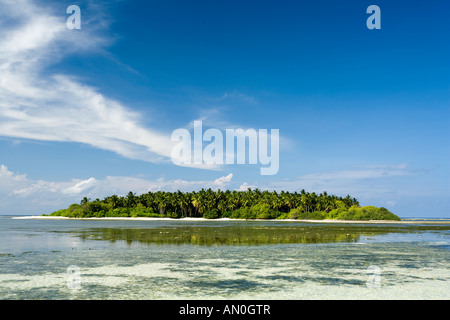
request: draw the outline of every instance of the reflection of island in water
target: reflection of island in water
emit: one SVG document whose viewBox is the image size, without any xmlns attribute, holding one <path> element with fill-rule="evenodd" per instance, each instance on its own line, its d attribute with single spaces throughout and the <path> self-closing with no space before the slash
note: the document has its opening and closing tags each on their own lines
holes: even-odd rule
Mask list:
<svg viewBox="0 0 450 320">
<path fill-rule="evenodd" d="M 277 244 L 306 243 L 357 242 L 361 236 L 371 237 L 377 235 L 393 232 L 389 227 L 384 228 L 365 226 L 366 227 L 346 226 L 327 226 L 303 225 L 301 226 L 226 226 L 222 227 L 186 226 L 154 228 L 98 228 L 85 230 L 77 233 L 83 240 L 105 240 L 113 242 L 118 241 L 125 241 L 129 244 L 136 242 L 147 244 L 166 244 L 179 245 L 184 244 L 213 246 L 214 245 L 254 245 Z"/>
</svg>

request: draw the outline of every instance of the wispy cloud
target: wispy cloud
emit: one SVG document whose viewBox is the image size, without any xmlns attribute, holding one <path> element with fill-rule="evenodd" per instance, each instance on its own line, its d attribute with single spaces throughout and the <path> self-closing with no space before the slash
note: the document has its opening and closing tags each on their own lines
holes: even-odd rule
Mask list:
<svg viewBox="0 0 450 320">
<path fill-rule="evenodd" d="M 347 181 L 351 180 L 356 181 L 361 180 L 387 177 L 409 175 L 410 173 L 405 163 L 400 165 L 379 165 L 367 166 L 363 168 L 350 169 L 337 171 L 318 173 L 314 173 L 305 175 L 299 178 L 300 181 L 318 183 L 323 183 L 339 181 Z"/>
<path fill-rule="evenodd" d="M 234 90 L 235 91 L 229 92 L 225 92 L 224 95 L 217 99 L 215 99 L 216 101 L 231 102 L 239 102 L 247 104 L 257 104 L 258 100 L 253 96 Z"/>
<path fill-rule="evenodd" d="M 320 192 L 325 191 L 340 194 L 354 193 L 355 194 L 369 193 L 373 195 L 382 191 L 387 191 L 386 187 L 380 187 L 380 181 L 386 178 L 409 176 L 414 172 L 404 163 L 399 165 L 371 165 L 358 168 L 339 170 L 335 171 L 311 173 L 288 180 L 274 182 L 270 185 L 275 188 L 282 188 L 290 190 L 299 190 L 303 189 L 311 191 Z"/>
<path fill-rule="evenodd" d="M 51 11 L 36 6 L 33 1 L 27 0 L 14 1 L 0 0 L 0 21 L 11 21 L 3 24 L 0 33 L 0 135 L 8 137 L 52 141 L 76 142 L 111 151 L 128 158 L 156 162 L 170 160 L 171 143 L 169 134 L 158 132 L 143 126 L 140 114 L 118 102 L 103 95 L 98 89 L 81 83 L 79 79 L 70 75 L 49 73 L 46 68 L 66 55 L 79 51 L 94 51 L 109 41 L 96 32 L 96 28 L 85 28 L 80 31 L 68 30 L 65 24 L 64 16 L 51 15 Z"/>
</svg>

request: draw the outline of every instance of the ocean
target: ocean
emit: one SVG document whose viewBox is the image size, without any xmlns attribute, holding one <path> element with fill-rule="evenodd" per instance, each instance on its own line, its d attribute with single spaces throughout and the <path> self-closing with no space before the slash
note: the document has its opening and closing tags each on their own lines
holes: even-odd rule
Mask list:
<svg viewBox="0 0 450 320">
<path fill-rule="evenodd" d="M 287 299 L 291 300 L 368 299 L 450 299 L 450 224 L 448 219 L 407 219 L 409 223 L 325 223 L 289 221 L 177 220 L 117 220 L 19 219 L 9 216 L 0 216 L 0 300 L 143 300 L 202 299 L 235 300 L 258 299 L 268 300 Z"/>
</svg>

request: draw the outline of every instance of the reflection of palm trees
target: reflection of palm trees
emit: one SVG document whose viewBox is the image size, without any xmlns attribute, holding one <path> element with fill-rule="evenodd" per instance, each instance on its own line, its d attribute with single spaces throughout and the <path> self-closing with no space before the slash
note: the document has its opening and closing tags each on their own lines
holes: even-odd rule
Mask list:
<svg viewBox="0 0 450 320">
<path fill-rule="evenodd" d="M 357 242 L 362 234 L 382 234 L 393 231 L 375 229 L 369 226 L 363 227 L 346 226 L 344 230 L 341 226 L 330 226 L 326 228 L 315 226 L 307 226 L 303 225 L 294 227 L 280 226 L 264 227 L 264 228 L 252 226 L 225 226 L 218 228 L 213 227 L 181 226 L 166 228 L 159 228 L 143 229 L 139 228 L 129 229 L 105 228 L 82 231 L 78 235 L 84 239 L 117 241 L 122 240 L 129 243 L 136 242 L 147 244 L 182 244 L 205 245 L 252 245 L 302 243 L 322 243 L 345 242 Z"/>
</svg>

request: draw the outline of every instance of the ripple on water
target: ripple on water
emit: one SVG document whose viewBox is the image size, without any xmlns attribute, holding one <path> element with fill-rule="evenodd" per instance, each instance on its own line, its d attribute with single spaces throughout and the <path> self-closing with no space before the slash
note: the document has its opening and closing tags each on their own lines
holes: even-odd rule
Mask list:
<svg viewBox="0 0 450 320">
<path fill-rule="evenodd" d="M 345 235 L 341 240 L 340 233 L 319 238 L 324 242 L 302 243 L 314 238 L 298 235 L 290 239 L 295 242 L 285 243 L 286 236 L 277 236 L 272 229 L 269 240 L 260 237 L 265 229 L 255 230 L 245 238 L 251 245 L 221 245 L 210 245 L 212 238 L 200 232 L 200 238 L 186 237 L 190 242 L 179 244 L 179 238 L 170 238 L 167 243 L 157 237 L 155 232 L 129 231 L 114 233 L 110 231 L 96 233 L 94 239 L 79 230 L 58 234 L 49 238 L 62 240 L 58 244 L 30 245 L 15 244 L 11 250 L 4 243 L 0 244 L 0 297 L 6 299 L 232 299 L 450 299 L 450 256 L 449 243 L 436 235 L 424 235 L 420 240 L 413 234 L 414 239 L 410 242 L 407 234 L 385 238 L 371 235 L 358 242 L 346 242 L 348 232 L 341 226 Z M 67 269 L 71 265 L 80 266 L 81 290 L 70 290 L 67 285 L 68 276 Z M 380 288 L 369 288 L 367 284 L 369 277 L 374 275 L 367 272 L 372 265 L 379 268 Z M 227 243 L 226 233 L 224 229 L 212 235 L 219 235 L 221 243 Z M 141 237 L 142 242 L 136 241 L 128 244 L 126 237 Z M 117 235 L 124 240 L 102 238 Z"/>
</svg>

